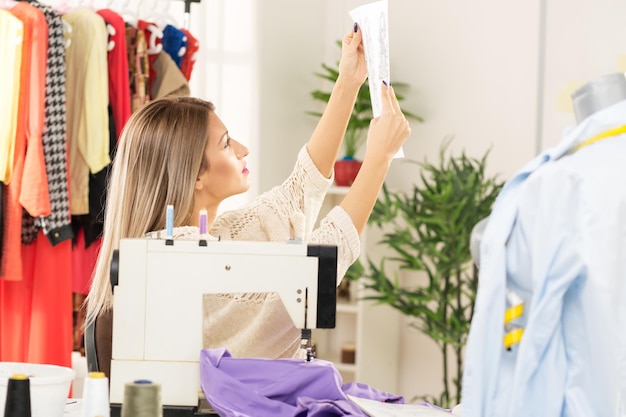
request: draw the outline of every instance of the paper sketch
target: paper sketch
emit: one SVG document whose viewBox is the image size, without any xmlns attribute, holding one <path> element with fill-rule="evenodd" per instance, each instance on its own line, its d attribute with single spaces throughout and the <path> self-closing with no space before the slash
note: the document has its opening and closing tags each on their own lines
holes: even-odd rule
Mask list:
<svg viewBox="0 0 626 417">
<path fill-rule="evenodd" d="M 364 54 L 368 71 L 368 80 L 372 106 L 373 118 L 380 116 L 382 108 L 381 91 L 381 85 L 383 80 L 390 86 L 389 44 L 388 27 L 388 0 L 382 0 L 360 6 L 350 11 L 349 13 L 351 17 L 360 27 L 363 37 Z M 401 147 L 398 153 L 394 157 L 396 158 L 405 156 Z"/>
<path fill-rule="evenodd" d="M 355 397 L 348 394 L 348 399 L 356 404 L 363 411 L 369 416 L 374 417 L 455 417 L 455 415 L 442 409 L 432 407 L 427 405 L 409 404 L 386 403 L 369 399 Z"/>
<path fill-rule="evenodd" d="M 359 26 L 363 35 L 363 40 L 365 56 L 368 72 L 368 76 L 370 92 L 372 103 L 373 117 L 379 117 L 382 108 L 380 93 L 382 80 L 390 84 L 389 55 L 388 24 L 388 0 L 382 0 L 360 6 L 350 11 L 350 16 Z"/>
</svg>

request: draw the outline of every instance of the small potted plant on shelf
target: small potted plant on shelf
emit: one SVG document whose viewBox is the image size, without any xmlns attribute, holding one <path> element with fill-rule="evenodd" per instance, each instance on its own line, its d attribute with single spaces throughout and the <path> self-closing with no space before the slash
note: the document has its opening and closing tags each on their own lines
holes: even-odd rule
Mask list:
<svg viewBox="0 0 626 417">
<path fill-rule="evenodd" d="M 365 140 L 368 127 L 373 116 L 372 112 L 369 85 L 367 81 L 360 87 L 355 103 L 350 120 L 349 120 L 343 143 L 344 154 L 342 158 L 335 163 L 335 181 L 338 186 L 350 186 L 354 180 L 360 168 L 362 161 L 358 160 L 356 155 Z M 316 72 L 315 75 L 334 84 L 337 80 L 339 74 L 338 65 L 338 61 L 334 67 L 321 63 L 322 72 Z M 314 90 L 311 94 L 314 99 L 327 103 L 330 97 L 330 91 Z M 405 98 L 397 93 L 408 87 L 407 83 L 395 82 L 393 84 L 399 102 Z M 416 115 L 403 109 L 405 117 L 421 122 L 424 119 Z M 308 114 L 321 118 L 321 112 L 317 112 L 309 111 Z M 341 49 L 341 42 L 339 39 L 337 43 Z"/>
</svg>

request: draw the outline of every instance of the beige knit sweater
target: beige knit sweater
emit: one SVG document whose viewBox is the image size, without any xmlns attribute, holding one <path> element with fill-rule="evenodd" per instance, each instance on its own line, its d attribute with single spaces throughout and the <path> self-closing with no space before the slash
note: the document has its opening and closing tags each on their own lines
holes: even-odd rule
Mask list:
<svg viewBox="0 0 626 417">
<path fill-rule="evenodd" d="M 211 230 L 212 238 L 226 240 L 259 241 L 286 241 L 290 239 L 301 238 L 308 243 L 333 244 L 338 246 L 338 281 L 342 278 L 349 266 L 358 258 L 360 251 L 360 242 L 358 234 L 348 214 L 339 206 L 335 207 L 322 219 L 318 228 L 313 230 L 325 196 L 334 179 L 326 179 L 315 166 L 304 146 L 299 153 L 295 168 L 284 183 L 261 195 L 246 207 L 222 214 L 215 221 Z M 242 294 L 206 294 L 203 299 L 204 322 L 203 337 L 204 348 L 226 347 L 234 357 L 262 357 L 269 358 L 292 357 L 299 355 L 300 331 L 294 325 L 276 293 L 246 293 Z M 199 240 L 199 228 L 187 226 L 174 229 L 174 238 Z M 164 231 L 148 233 L 149 237 L 164 238 Z"/>
</svg>

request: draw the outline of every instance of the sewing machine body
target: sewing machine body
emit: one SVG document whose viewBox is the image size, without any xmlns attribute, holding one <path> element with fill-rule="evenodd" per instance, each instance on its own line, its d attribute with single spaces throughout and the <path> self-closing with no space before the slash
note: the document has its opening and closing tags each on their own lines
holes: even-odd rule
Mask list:
<svg viewBox="0 0 626 417">
<path fill-rule="evenodd" d="M 167 406 L 197 406 L 199 388 L 199 361 L 203 335 L 203 293 L 277 292 L 297 327 L 303 329 L 334 327 L 336 307 L 336 247 L 290 243 L 250 242 L 208 242 L 204 247 L 196 241 L 180 241 L 148 239 L 122 239 L 118 253 L 119 261 L 112 263 L 112 282 L 114 290 L 113 339 L 110 384 L 110 403 L 122 403 L 125 383 L 140 379 L 148 379 L 161 384 L 162 403 Z"/>
</svg>

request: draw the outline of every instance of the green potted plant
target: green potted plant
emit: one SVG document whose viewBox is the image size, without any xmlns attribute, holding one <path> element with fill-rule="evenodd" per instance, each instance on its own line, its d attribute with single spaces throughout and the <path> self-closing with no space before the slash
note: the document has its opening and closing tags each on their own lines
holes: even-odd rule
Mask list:
<svg viewBox="0 0 626 417">
<path fill-rule="evenodd" d="M 441 350 L 443 373 L 443 392 L 438 395 L 421 395 L 421 399 L 447 408 L 461 402 L 461 387 L 463 363 L 463 351 L 468 335 L 477 288 L 477 273 L 470 255 L 470 236 L 474 225 L 489 215 L 493 204 L 503 184 L 495 177 L 487 176 L 485 169 L 488 152 L 480 159 L 470 158 L 464 152 L 459 156 L 447 156 L 445 151 L 450 141 L 444 141 L 438 164 L 418 163 L 422 168 L 419 185 L 414 185 L 410 191 L 391 191 L 385 186 L 369 221 L 385 232 L 377 245 L 384 247 L 386 254 L 377 263 L 368 258 L 367 267 L 353 265 L 365 288 L 371 290 L 366 298 L 393 307 L 413 319 L 410 325 L 430 337 Z M 420 272 L 426 276 L 425 284 L 408 288 L 401 284 L 398 274 L 400 270 Z M 349 272 L 345 277 L 354 278 L 357 274 Z"/>
<path fill-rule="evenodd" d="M 371 105 L 369 86 L 366 80 L 359 90 L 350 120 L 349 120 L 343 143 L 343 157 L 335 163 L 335 182 L 340 186 L 350 186 L 357 174 L 361 164 L 356 155 L 366 138 L 366 133 L 373 115 Z M 337 80 L 339 73 L 338 67 L 340 62 L 337 62 L 334 67 L 323 63 L 321 65 L 323 72 L 315 72 L 315 75 L 334 84 Z M 330 97 L 330 90 L 328 91 L 318 89 L 311 92 L 311 96 L 316 100 L 327 103 Z M 409 86 L 401 82 L 394 82 L 393 86 L 399 101 L 405 98 L 397 91 L 402 91 Z M 403 109 L 405 117 L 421 122 L 424 119 L 416 115 Z M 321 118 L 321 112 L 309 111 L 308 114 Z M 341 48 L 341 42 L 339 39 L 336 44 Z"/>
</svg>

